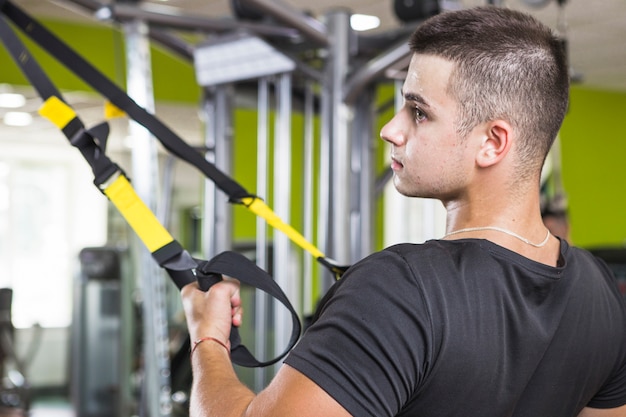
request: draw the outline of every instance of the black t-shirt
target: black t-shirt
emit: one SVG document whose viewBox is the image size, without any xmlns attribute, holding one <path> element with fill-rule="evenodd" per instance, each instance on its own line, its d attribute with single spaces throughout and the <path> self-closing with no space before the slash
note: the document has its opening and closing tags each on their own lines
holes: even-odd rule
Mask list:
<svg viewBox="0 0 626 417">
<path fill-rule="evenodd" d="M 307 376 L 326 391 L 354 416 L 487 417 L 573 417 L 584 407 L 611 408 L 626 404 L 626 306 L 606 265 L 586 252 L 561 242 L 562 267 L 552 267 L 532 261 L 486 240 L 464 239 L 452 241 L 430 241 L 420 245 L 398 245 L 372 255 L 353 266 L 333 288 L 319 311 L 317 319 L 284 362 Z"/>
</svg>

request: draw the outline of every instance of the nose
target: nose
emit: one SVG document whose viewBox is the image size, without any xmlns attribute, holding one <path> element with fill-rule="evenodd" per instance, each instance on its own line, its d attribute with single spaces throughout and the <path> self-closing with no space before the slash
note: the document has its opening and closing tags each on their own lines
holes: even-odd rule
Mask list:
<svg viewBox="0 0 626 417">
<path fill-rule="evenodd" d="M 396 113 L 393 118 L 382 127 L 380 134 L 381 139 L 387 142 L 396 146 L 401 146 L 405 141 L 405 135 L 402 129 L 401 116 L 402 111 Z"/>
</svg>

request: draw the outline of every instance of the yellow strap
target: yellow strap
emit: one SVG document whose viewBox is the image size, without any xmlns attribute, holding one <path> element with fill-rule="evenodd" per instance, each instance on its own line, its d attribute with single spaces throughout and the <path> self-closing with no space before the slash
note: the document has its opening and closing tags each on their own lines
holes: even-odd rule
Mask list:
<svg viewBox="0 0 626 417">
<path fill-rule="evenodd" d="M 72 120 L 77 116 L 73 109 L 57 97 L 55 96 L 51 96 L 43 103 L 38 112 L 42 116 L 48 119 L 60 129 L 63 129 Z"/>
<path fill-rule="evenodd" d="M 147 207 L 139 197 L 126 177 L 121 175 L 103 191 L 115 206 L 148 249 L 152 253 L 175 240 L 164 227 L 163 227 L 151 210 Z"/>
<path fill-rule="evenodd" d="M 265 219 L 268 224 L 286 234 L 292 241 L 315 257 L 316 258 L 324 258 L 323 253 L 312 244 L 305 239 L 301 234 L 292 227 L 281 220 L 261 199 L 254 197 L 247 197 L 242 199 L 242 203 L 255 214 Z"/>
<path fill-rule="evenodd" d="M 105 195 L 109 198 L 149 250 L 153 252 L 174 240 L 167 230 L 162 226 L 156 217 L 137 195 L 126 177 L 120 175 L 115 181 L 104 190 Z M 261 199 L 254 197 L 243 198 L 242 203 L 255 214 L 265 219 L 269 225 L 283 232 L 296 244 L 316 258 L 324 258 L 323 253 L 307 240 L 295 229 L 281 220 Z M 56 97 L 52 96 L 44 102 L 38 113 L 47 118 L 62 130 L 76 115 L 72 108 Z M 114 117 L 124 113 L 120 109 L 109 103 L 105 107 L 106 117 Z"/>
<path fill-rule="evenodd" d="M 121 109 L 113 104 L 109 101 L 105 102 L 104 110 L 104 114 L 106 119 L 109 120 L 114 118 L 123 117 L 124 117 L 126 113 Z"/>
</svg>

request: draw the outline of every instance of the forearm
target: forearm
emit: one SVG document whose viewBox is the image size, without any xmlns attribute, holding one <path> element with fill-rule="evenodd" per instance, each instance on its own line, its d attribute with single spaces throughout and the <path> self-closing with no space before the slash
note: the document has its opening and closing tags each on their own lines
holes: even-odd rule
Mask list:
<svg viewBox="0 0 626 417">
<path fill-rule="evenodd" d="M 243 384 L 239 380 L 235 373 L 227 351 L 216 342 L 208 341 L 198 345 L 194 351 L 191 360 L 193 372 L 193 381 L 190 402 L 190 417 L 203 417 L 207 416 L 216 417 L 239 417 L 244 415 L 255 394 Z"/>
</svg>

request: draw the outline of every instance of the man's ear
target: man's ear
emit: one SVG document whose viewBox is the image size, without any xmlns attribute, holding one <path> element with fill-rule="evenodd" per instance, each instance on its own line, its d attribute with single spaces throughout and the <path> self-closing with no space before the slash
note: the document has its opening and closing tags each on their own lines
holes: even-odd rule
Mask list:
<svg viewBox="0 0 626 417">
<path fill-rule="evenodd" d="M 513 129 L 509 122 L 499 119 L 486 123 L 482 132 L 482 139 L 480 147 L 476 157 L 476 163 L 481 167 L 485 168 L 496 164 L 506 156 L 511 148 L 513 136 Z"/>
</svg>

